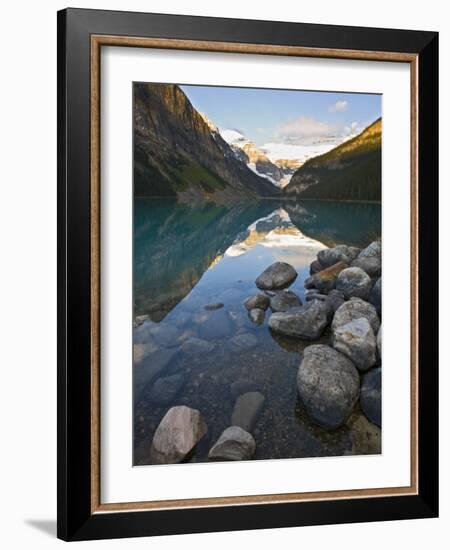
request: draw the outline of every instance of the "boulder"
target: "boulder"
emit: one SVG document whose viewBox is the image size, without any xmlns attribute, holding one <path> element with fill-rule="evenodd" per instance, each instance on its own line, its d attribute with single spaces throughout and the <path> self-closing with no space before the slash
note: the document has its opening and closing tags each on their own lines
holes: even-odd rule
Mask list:
<svg viewBox="0 0 450 550">
<path fill-rule="evenodd" d="M 244 301 L 244 305 L 248 311 L 255 308 L 265 310 L 267 309 L 270 303 L 270 299 L 267 295 L 260 293 L 256 294 L 256 295 L 249 297 Z"/>
<path fill-rule="evenodd" d="M 324 269 L 324 267 L 318 260 L 314 260 L 310 265 L 310 275 L 313 275 Z"/>
<path fill-rule="evenodd" d="M 348 264 L 343 262 L 338 262 L 332 266 L 325 269 L 306 279 L 304 283 L 305 288 L 310 289 L 315 288 L 321 292 L 326 294 L 334 288 L 337 279 L 342 270 L 348 268 Z"/>
<path fill-rule="evenodd" d="M 227 342 L 231 351 L 235 353 L 239 353 L 247 351 L 255 347 L 258 343 L 258 339 L 252 334 L 248 332 L 244 332 L 236 335 Z"/>
<path fill-rule="evenodd" d="M 381 258 L 382 252 L 382 245 L 380 240 L 378 240 L 373 242 L 359 253 L 358 258 L 370 257 L 375 256 L 380 256 Z"/>
<path fill-rule="evenodd" d="M 199 355 L 211 353 L 215 349 L 215 344 L 202 339 L 193 337 L 194 338 L 189 338 L 182 344 L 181 349 L 183 352 L 189 355 Z"/>
<path fill-rule="evenodd" d="M 374 306 L 379 314 L 381 314 L 382 310 L 382 280 L 383 279 L 379 278 L 372 287 L 369 298 L 370 303 Z"/>
<path fill-rule="evenodd" d="M 327 295 L 325 294 L 321 294 L 321 293 L 317 291 L 315 292 L 308 292 L 305 296 L 305 301 L 308 302 L 315 300 L 326 301 L 327 299 Z"/>
<path fill-rule="evenodd" d="M 187 458 L 197 444 L 207 431 L 207 427 L 199 411 L 185 406 L 177 406 L 169 409 L 156 430 L 152 442 L 150 454 L 150 460 L 152 464 L 171 464 L 178 463 Z"/>
<path fill-rule="evenodd" d="M 259 325 L 263 324 L 265 316 L 265 311 L 261 309 L 255 308 L 251 309 L 248 313 L 250 319 L 254 324 Z"/>
<path fill-rule="evenodd" d="M 377 348 L 380 360 L 381 360 L 382 356 L 382 325 L 380 325 L 377 336 Z"/>
<path fill-rule="evenodd" d="M 297 307 L 302 305 L 300 298 L 294 292 L 287 290 L 283 290 L 275 293 L 273 297 L 271 297 L 270 302 L 270 307 L 273 312 L 286 311 L 293 307 Z"/>
<path fill-rule="evenodd" d="M 358 298 L 353 298 L 344 303 L 336 310 L 331 327 L 333 331 L 338 327 L 346 324 L 355 319 L 362 317 L 366 318 L 369 322 L 374 333 L 377 333 L 380 325 L 380 321 L 374 306 Z"/>
<path fill-rule="evenodd" d="M 320 337 L 328 323 L 328 308 L 324 302 L 319 300 L 313 300 L 300 307 L 293 308 L 286 312 L 279 312 L 272 314 L 269 320 L 269 328 L 275 332 L 285 336 L 310 340 L 314 340 Z"/>
<path fill-rule="evenodd" d="M 255 282 L 257 287 L 263 290 L 269 290 L 286 288 L 288 286 L 297 278 L 297 272 L 290 264 L 283 262 L 275 262 L 259 275 Z"/>
<path fill-rule="evenodd" d="M 345 299 L 343 293 L 337 290 L 333 289 L 329 293 L 326 297 L 326 301 L 328 306 L 329 306 L 333 313 L 334 314 L 337 310 L 345 301 Z"/>
<path fill-rule="evenodd" d="M 211 460 L 248 460 L 252 458 L 256 449 L 256 443 L 252 435 L 238 426 L 231 426 L 224 431 L 209 452 L 208 457 Z"/>
<path fill-rule="evenodd" d="M 339 262 L 350 263 L 350 258 L 346 255 L 347 247 L 344 245 L 331 248 L 320 250 L 317 256 L 318 260 L 322 266 L 326 268 L 330 267 Z"/>
<path fill-rule="evenodd" d="M 236 401 L 231 418 L 231 424 L 234 426 L 239 426 L 247 431 L 252 431 L 264 404 L 265 398 L 260 392 L 248 392 L 239 396 Z"/>
<path fill-rule="evenodd" d="M 381 374 L 381 368 L 376 368 L 365 374 L 362 381 L 360 403 L 363 411 L 369 421 L 381 427 L 382 415 L 382 411 L 381 407 L 382 403 Z"/>
<path fill-rule="evenodd" d="M 371 277 L 371 278 L 380 276 L 382 271 L 381 256 L 366 256 L 368 257 L 357 258 L 351 262 L 351 267 L 357 267 L 361 269 Z"/>
<path fill-rule="evenodd" d="M 345 356 L 336 350 L 326 345 L 312 345 L 304 349 L 304 356 L 299 368 L 297 378 L 297 385 L 299 396 L 305 407 L 307 413 L 313 422 L 330 429 L 336 429 L 346 422 L 359 398 L 360 388 L 360 381 L 358 372 L 352 362 Z"/>
<path fill-rule="evenodd" d="M 168 405 L 173 402 L 177 394 L 184 384 L 184 378 L 183 374 L 175 374 L 175 375 L 159 378 L 154 384 L 149 394 L 149 399 L 151 403 L 160 406 Z"/>
<path fill-rule="evenodd" d="M 133 393 L 135 399 L 139 397 L 145 387 L 159 376 L 168 365 L 178 350 L 161 348 L 156 352 L 148 356 L 140 363 L 133 366 Z"/>
<path fill-rule="evenodd" d="M 366 318 L 363 317 L 355 319 L 344 325 L 337 327 L 333 334 L 333 347 L 352 360 L 356 367 L 361 371 L 366 371 L 375 365 L 376 361 L 376 342 L 375 335 L 369 322 Z"/>
<path fill-rule="evenodd" d="M 372 286 L 371 278 L 361 269 L 357 267 L 351 267 L 342 270 L 336 280 L 336 289 L 342 292 L 347 299 L 354 297 L 360 298 L 364 300 L 368 299 Z"/>
</svg>

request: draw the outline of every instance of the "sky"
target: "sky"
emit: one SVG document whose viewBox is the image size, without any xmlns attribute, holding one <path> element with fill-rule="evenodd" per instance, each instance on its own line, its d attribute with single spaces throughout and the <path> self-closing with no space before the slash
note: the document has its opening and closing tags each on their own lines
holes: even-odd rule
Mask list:
<svg viewBox="0 0 450 550">
<path fill-rule="evenodd" d="M 381 95 L 327 92 L 281 90 L 182 85 L 181 87 L 197 110 L 207 115 L 221 130 L 232 129 L 238 130 L 247 138 L 259 145 L 271 142 L 291 143 L 297 145 L 307 145 L 333 137 L 340 137 L 357 133 L 381 116 Z"/>
</svg>

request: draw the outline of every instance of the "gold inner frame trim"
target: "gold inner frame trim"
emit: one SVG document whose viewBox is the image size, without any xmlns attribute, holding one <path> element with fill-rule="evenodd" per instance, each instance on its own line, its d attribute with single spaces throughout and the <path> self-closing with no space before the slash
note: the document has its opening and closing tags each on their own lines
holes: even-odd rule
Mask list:
<svg viewBox="0 0 450 550">
<path fill-rule="evenodd" d="M 239 43 L 101 35 L 91 35 L 90 98 L 91 126 L 90 130 L 91 228 L 91 437 L 91 513 L 116 512 L 138 510 L 153 510 L 294 502 L 414 495 L 418 493 L 418 269 L 418 55 L 409 53 L 353 50 Z M 101 306 L 100 281 L 100 217 L 101 213 L 100 146 L 100 89 L 101 85 L 100 54 L 101 46 L 136 47 L 146 48 L 231 53 L 380 61 L 406 63 L 410 64 L 411 136 L 411 192 L 410 196 L 411 252 L 411 432 L 410 477 L 410 486 L 381 488 L 241 496 L 112 503 L 101 503 L 100 410 L 100 310 Z"/>
</svg>

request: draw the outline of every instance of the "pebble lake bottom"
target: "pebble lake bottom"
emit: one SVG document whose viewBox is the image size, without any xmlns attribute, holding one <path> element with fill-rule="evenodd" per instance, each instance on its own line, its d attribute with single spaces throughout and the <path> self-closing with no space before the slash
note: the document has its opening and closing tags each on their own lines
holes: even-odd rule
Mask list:
<svg viewBox="0 0 450 550">
<path fill-rule="evenodd" d="M 305 304 L 304 281 L 310 276 L 310 266 L 320 250 L 342 244 L 363 248 L 381 237 L 381 204 L 308 201 L 298 202 L 262 200 L 251 203 L 224 205 L 209 203 L 186 205 L 170 199 L 136 198 L 134 208 L 133 277 L 134 319 L 142 319 L 133 328 L 134 350 L 133 373 L 133 462 L 134 466 L 150 464 L 151 444 L 156 429 L 170 407 L 184 405 L 200 411 L 208 430 L 187 458 L 188 462 L 208 462 L 208 453 L 223 431 L 232 424 L 233 411 L 243 418 L 257 443 L 253 459 L 268 459 L 377 454 L 381 452 L 381 429 L 366 418 L 358 404 L 345 424 L 336 430 L 325 429 L 312 422 L 298 396 L 297 375 L 303 349 L 312 344 L 330 344 L 330 327 L 314 342 L 283 337 L 268 328 L 269 308 L 260 325 L 252 322 L 243 303 L 246 298 L 259 292 L 254 280 L 273 262 L 286 262 L 294 267 L 299 275 L 289 287 Z M 152 362 L 151 374 L 141 375 L 143 361 Z M 242 394 L 251 395 L 240 404 L 238 414 L 234 408 Z"/>
</svg>

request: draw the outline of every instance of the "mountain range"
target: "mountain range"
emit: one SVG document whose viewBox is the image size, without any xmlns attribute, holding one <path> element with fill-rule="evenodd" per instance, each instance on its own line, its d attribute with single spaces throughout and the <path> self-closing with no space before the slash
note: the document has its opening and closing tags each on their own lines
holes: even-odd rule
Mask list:
<svg viewBox="0 0 450 550">
<path fill-rule="evenodd" d="M 277 197 L 340 200 L 381 200 L 381 117 L 356 136 L 334 147 L 334 142 L 317 143 L 310 146 L 274 143 L 259 147 L 237 130 L 221 130 L 204 114 L 197 111 L 179 86 L 168 84 L 134 83 L 134 196 L 175 197 L 183 201 L 212 200 L 217 202 L 265 197 Z"/>
<path fill-rule="evenodd" d="M 324 154 L 310 159 L 297 170 L 286 187 L 284 191 L 290 197 L 306 198 L 311 199 L 381 201 L 381 146 L 382 124 L 380 117 L 358 135 Z"/>
<path fill-rule="evenodd" d="M 176 85 L 134 83 L 134 196 L 175 196 L 182 200 L 210 199 L 215 200 L 235 200 L 239 198 L 268 197 L 279 195 L 279 191 L 270 181 L 257 175 L 238 159 L 229 145 L 217 132 L 213 132 L 204 117 L 198 113 L 182 90 Z"/>
</svg>

